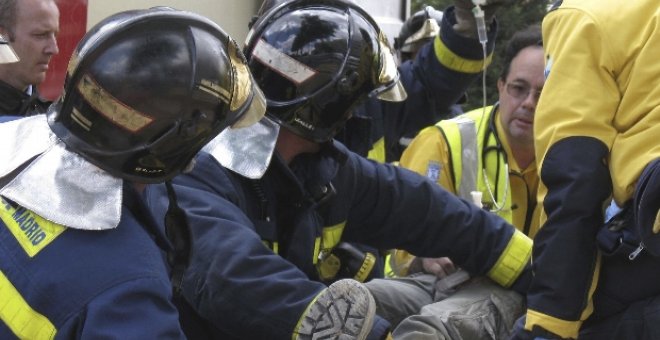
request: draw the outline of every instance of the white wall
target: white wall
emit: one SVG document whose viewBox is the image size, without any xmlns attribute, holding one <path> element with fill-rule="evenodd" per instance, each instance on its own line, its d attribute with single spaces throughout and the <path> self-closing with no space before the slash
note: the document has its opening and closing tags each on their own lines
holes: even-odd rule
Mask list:
<svg viewBox="0 0 660 340">
<path fill-rule="evenodd" d="M 386 34 L 391 43 L 393 44 L 393 40 L 398 34 L 401 27 L 406 18 L 409 16 L 410 0 L 352 0 L 356 3 L 371 15 L 377 22 L 381 28 Z"/>
<path fill-rule="evenodd" d="M 261 4 L 262 0 L 88 0 L 88 16 L 87 25 L 88 29 L 107 16 L 124 10 L 146 8 L 157 6 L 168 6 L 178 9 L 192 11 L 203 15 L 215 21 L 232 37 L 242 46 L 248 31 L 247 24 Z M 353 0 L 366 10 L 376 20 L 392 42 L 397 35 L 402 23 L 409 14 L 410 0 Z"/>
<path fill-rule="evenodd" d="M 149 8 L 155 6 L 169 6 L 177 9 L 186 10 L 198 13 L 211 19 L 217 23 L 233 38 L 242 46 L 247 32 L 247 25 L 251 17 L 258 9 L 261 4 L 261 0 L 89 0 L 88 7 L 87 30 L 106 17 L 117 12 L 133 9 L 138 9 Z"/>
</svg>

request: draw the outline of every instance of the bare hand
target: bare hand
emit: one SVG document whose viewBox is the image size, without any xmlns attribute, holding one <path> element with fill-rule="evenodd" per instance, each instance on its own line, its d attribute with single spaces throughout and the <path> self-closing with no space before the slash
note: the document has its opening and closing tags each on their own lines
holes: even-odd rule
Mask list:
<svg viewBox="0 0 660 340">
<path fill-rule="evenodd" d="M 424 271 L 428 273 L 433 274 L 438 278 L 441 279 L 455 272 L 456 269 L 451 260 L 447 257 L 440 258 L 423 258 L 422 263 Z"/>
</svg>

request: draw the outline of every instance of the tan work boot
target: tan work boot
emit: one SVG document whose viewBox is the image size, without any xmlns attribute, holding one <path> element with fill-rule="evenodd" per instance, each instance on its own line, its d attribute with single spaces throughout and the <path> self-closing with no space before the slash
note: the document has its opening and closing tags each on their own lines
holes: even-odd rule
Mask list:
<svg viewBox="0 0 660 340">
<path fill-rule="evenodd" d="M 372 328 L 375 311 L 375 302 L 371 294 L 363 284 L 354 280 L 344 279 L 334 283 L 318 295 L 303 317 L 298 333 L 294 339 L 299 340 L 326 339 L 355 340 L 362 340 L 366 338 Z"/>
</svg>

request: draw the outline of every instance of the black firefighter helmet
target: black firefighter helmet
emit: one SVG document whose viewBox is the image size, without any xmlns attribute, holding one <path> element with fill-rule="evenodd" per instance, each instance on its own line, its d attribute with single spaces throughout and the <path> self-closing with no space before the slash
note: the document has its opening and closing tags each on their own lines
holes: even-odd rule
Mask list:
<svg viewBox="0 0 660 340">
<path fill-rule="evenodd" d="M 49 124 L 54 132 L 69 148 L 104 170 L 118 177 L 137 182 L 152 183 L 167 180 L 180 173 L 203 146 L 228 126 L 240 126 L 256 122 L 264 115 L 265 99 L 252 80 L 245 60 L 237 45 L 223 30 L 210 20 L 196 14 L 161 7 L 147 10 L 126 11 L 112 16 L 99 23 L 85 35 L 70 59 L 65 84 L 65 94 L 49 111 Z"/>
<path fill-rule="evenodd" d="M 441 22 L 443 17 L 443 12 L 435 10 L 432 6 L 426 6 L 425 8 L 416 12 L 407 19 L 402 26 L 398 36 L 394 41 L 395 50 L 400 54 L 401 61 L 411 59 L 424 44 L 430 41 L 439 34 Z"/>
<path fill-rule="evenodd" d="M 362 9 L 352 2 L 337 0 L 295 0 L 285 2 L 269 10 L 255 22 L 248 34 L 245 51 L 249 66 L 256 81 L 266 96 L 268 105 L 267 116 L 291 131 L 314 142 L 325 142 L 331 139 L 344 125 L 354 108 L 370 95 L 374 95 L 383 100 L 400 101 L 406 99 L 405 91 L 399 82 L 399 76 L 394 58 L 386 38 L 374 20 Z"/>
</svg>

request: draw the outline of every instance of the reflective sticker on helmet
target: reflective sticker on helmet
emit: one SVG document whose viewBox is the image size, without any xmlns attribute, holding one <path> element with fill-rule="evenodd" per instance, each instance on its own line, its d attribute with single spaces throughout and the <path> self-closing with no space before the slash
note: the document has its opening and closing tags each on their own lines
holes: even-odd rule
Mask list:
<svg viewBox="0 0 660 340">
<path fill-rule="evenodd" d="M 223 88 L 218 84 L 206 79 L 202 79 L 200 83 L 197 87 L 198 89 L 207 93 L 213 96 L 226 103 L 229 103 L 231 95 L 230 95 L 229 91 Z"/>
<path fill-rule="evenodd" d="M 265 65 L 272 69 L 296 84 L 300 84 L 314 76 L 317 72 L 313 69 L 302 63 L 288 56 L 263 40 L 259 40 L 256 45 L 252 54 L 255 58 Z"/>
<path fill-rule="evenodd" d="M 74 107 L 72 111 L 72 115 L 71 116 L 72 120 L 79 124 L 82 128 L 88 131 L 90 131 L 91 130 L 92 122 L 83 115 L 78 109 Z"/>
<path fill-rule="evenodd" d="M 77 89 L 86 102 L 96 110 L 100 114 L 106 117 L 109 121 L 122 128 L 134 133 L 139 131 L 153 122 L 154 119 L 145 114 L 135 110 L 122 103 L 111 95 L 95 82 L 89 74 L 85 74 L 77 85 Z"/>
</svg>

